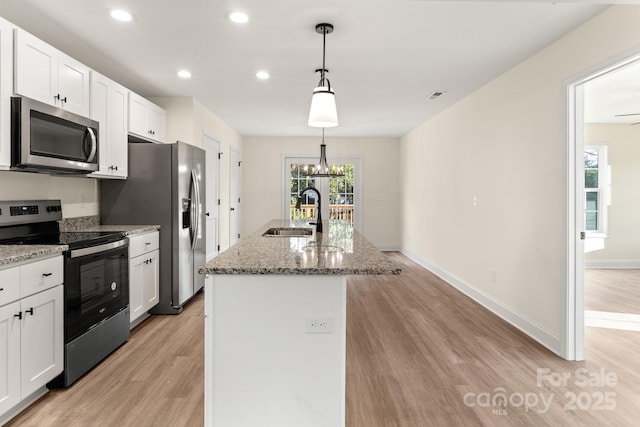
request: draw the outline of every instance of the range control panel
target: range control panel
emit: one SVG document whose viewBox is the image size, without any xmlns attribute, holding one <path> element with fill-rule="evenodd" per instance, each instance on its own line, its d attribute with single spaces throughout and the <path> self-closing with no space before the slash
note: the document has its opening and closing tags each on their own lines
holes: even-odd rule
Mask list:
<svg viewBox="0 0 640 427">
<path fill-rule="evenodd" d="M 22 215 L 36 215 L 40 212 L 37 205 L 30 205 L 28 206 L 10 206 L 10 214 L 11 216 Z"/>
<path fill-rule="evenodd" d="M 0 201 L 0 226 L 12 225 L 26 223 L 52 221 L 62 220 L 62 208 L 60 200 L 36 200 L 34 201 Z"/>
</svg>

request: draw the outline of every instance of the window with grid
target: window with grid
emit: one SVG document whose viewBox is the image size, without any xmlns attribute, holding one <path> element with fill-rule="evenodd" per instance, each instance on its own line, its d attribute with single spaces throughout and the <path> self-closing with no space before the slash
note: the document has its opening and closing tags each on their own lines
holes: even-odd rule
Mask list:
<svg viewBox="0 0 640 427">
<path fill-rule="evenodd" d="M 308 178 L 309 171 L 315 166 L 312 164 L 291 164 L 290 171 L 290 203 L 292 207 L 290 210 L 290 220 L 315 218 L 315 194 L 311 191 L 306 192 L 302 197 L 301 208 L 300 210 L 295 209 L 295 207 L 299 193 L 306 188 L 311 186 L 315 187 L 315 180 L 312 178 Z"/>
<path fill-rule="evenodd" d="M 330 211 L 331 219 L 337 219 L 346 221 L 353 225 L 354 213 L 354 164 L 342 164 L 340 165 L 331 165 L 330 167 L 335 169 L 334 173 L 341 173 L 345 176 L 330 178 L 329 185 Z"/>
<path fill-rule="evenodd" d="M 607 222 L 607 207 L 609 204 L 610 187 L 608 178 L 610 174 L 607 158 L 607 149 L 606 145 L 600 145 L 596 146 L 586 146 L 584 152 L 584 187 L 585 191 L 584 208 L 584 226 L 586 232 L 592 234 L 599 233 L 606 234 Z"/>
</svg>

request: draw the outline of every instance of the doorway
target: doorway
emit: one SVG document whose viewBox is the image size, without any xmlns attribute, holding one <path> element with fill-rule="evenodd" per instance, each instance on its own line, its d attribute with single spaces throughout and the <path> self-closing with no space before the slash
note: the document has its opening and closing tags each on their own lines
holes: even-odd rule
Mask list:
<svg viewBox="0 0 640 427">
<path fill-rule="evenodd" d="M 206 217 L 206 260 L 208 261 L 218 255 L 220 249 L 219 236 L 219 207 L 220 203 L 219 196 L 219 177 L 220 145 L 219 141 L 205 133 L 203 136 L 203 146 L 206 152 Z"/>
<path fill-rule="evenodd" d="M 230 150 L 230 164 L 229 168 L 230 172 L 229 203 L 229 246 L 233 246 L 240 238 L 240 203 L 241 199 L 240 194 L 240 174 L 241 160 L 239 151 L 232 148 Z"/>
<path fill-rule="evenodd" d="M 314 192 L 307 192 L 302 195 L 301 209 L 296 209 L 296 199 L 306 187 L 314 187 L 320 192 L 321 206 L 321 214 L 323 219 L 342 220 L 348 223 L 357 230 L 361 231 L 362 206 L 361 199 L 361 175 L 360 158 L 340 158 L 332 159 L 329 163 L 331 173 L 339 173 L 344 176 L 324 178 L 313 178 L 311 174 L 317 162 L 317 157 L 286 157 L 284 168 L 283 196 L 284 203 L 283 210 L 284 218 L 308 220 L 317 218 L 317 203 Z"/>
<path fill-rule="evenodd" d="M 605 245 L 608 238 L 608 206 L 611 202 L 607 144 L 590 141 L 591 145 L 586 143 L 585 130 L 586 116 L 595 114 L 586 104 L 587 93 L 597 82 L 609 77 L 627 68 L 640 66 L 640 54 L 631 57 L 619 58 L 586 73 L 567 84 L 568 123 L 567 130 L 568 139 L 567 156 L 568 185 L 567 202 L 568 221 L 567 234 L 567 280 L 564 294 L 565 302 L 565 310 L 561 334 L 562 356 L 569 360 L 584 360 L 586 322 L 585 317 L 585 299 L 586 261 L 585 250 L 591 250 L 599 245 Z M 615 116 L 618 121 L 628 118 L 624 115 L 626 107 L 621 106 L 617 112 L 606 111 L 603 106 L 615 104 L 602 102 L 604 118 L 595 119 L 610 122 Z M 591 107 L 599 103 L 590 91 Z"/>
</svg>

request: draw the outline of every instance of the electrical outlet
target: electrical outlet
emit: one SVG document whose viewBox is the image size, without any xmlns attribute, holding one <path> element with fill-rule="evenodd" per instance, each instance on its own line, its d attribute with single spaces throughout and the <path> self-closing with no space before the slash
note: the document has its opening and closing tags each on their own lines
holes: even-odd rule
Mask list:
<svg viewBox="0 0 640 427">
<path fill-rule="evenodd" d="M 308 334 L 329 334 L 334 332 L 334 317 L 307 317 L 305 320 L 305 332 Z"/>
<path fill-rule="evenodd" d="M 492 283 L 496 283 L 497 281 L 497 274 L 496 269 L 492 269 L 494 268 L 490 269 L 490 282 Z"/>
</svg>

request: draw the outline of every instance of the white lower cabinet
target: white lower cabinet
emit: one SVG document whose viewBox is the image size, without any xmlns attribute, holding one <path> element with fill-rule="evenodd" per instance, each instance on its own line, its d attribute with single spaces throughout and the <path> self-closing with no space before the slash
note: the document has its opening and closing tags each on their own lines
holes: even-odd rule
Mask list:
<svg viewBox="0 0 640 427">
<path fill-rule="evenodd" d="M 39 391 L 45 392 L 47 383 L 63 371 L 63 289 L 62 282 L 63 260 L 61 256 L 14 267 L 0 271 L 0 424 L 4 423 L 21 403 Z"/>
<path fill-rule="evenodd" d="M 159 301 L 159 234 L 157 231 L 140 235 L 129 236 L 130 244 L 129 252 L 130 286 L 129 292 L 130 296 L 130 323 L 132 327 L 138 324 Z"/>
</svg>

